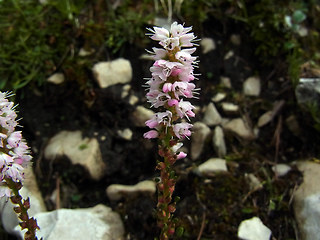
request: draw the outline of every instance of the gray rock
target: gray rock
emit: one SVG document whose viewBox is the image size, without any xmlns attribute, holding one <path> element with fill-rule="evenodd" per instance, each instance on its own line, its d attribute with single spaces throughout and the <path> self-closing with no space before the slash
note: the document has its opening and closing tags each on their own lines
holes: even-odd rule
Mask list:
<svg viewBox="0 0 320 240">
<path fill-rule="evenodd" d="M 227 52 L 224 57 L 224 60 L 227 60 L 234 56 L 234 52 L 231 50 Z"/>
<path fill-rule="evenodd" d="M 209 127 L 205 124 L 201 122 L 195 122 L 192 129 L 193 133 L 191 139 L 191 158 L 194 160 L 196 160 L 201 154 L 203 150 L 204 144 L 206 140 L 209 136 L 211 133 L 211 131 Z"/>
<path fill-rule="evenodd" d="M 213 146 L 214 148 L 216 153 L 220 158 L 225 156 L 227 151 L 225 142 L 224 135 L 222 128 L 220 126 L 216 126 L 213 132 L 213 139 L 212 137 Z"/>
<path fill-rule="evenodd" d="M 227 88 L 231 88 L 232 87 L 230 78 L 229 77 L 225 77 L 221 76 L 220 79 L 220 84 L 225 87 Z"/>
<path fill-rule="evenodd" d="M 247 140 L 251 140 L 255 139 L 255 136 L 252 129 L 248 126 L 242 118 L 237 118 L 229 121 L 224 124 L 223 123 L 223 128 L 226 130 L 236 134 L 237 135 L 242 138 Z"/>
<path fill-rule="evenodd" d="M 128 96 L 129 94 L 130 88 L 131 90 L 131 85 L 130 84 L 126 84 L 122 87 L 121 98 L 124 98 Z"/>
<path fill-rule="evenodd" d="M 220 93 L 218 93 L 213 97 L 210 99 L 214 102 L 219 102 L 223 100 L 226 96 L 226 93 L 218 92 Z"/>
<path fill-rule="evenodd" d="M 153 115 L 154 113 L 153 111 L 142 106 L 137 106 L 135 110 L 132 114 L 132 121 L 134 122 L 135 126 L 140 127 L 146 127 L 145 122 L 150 119 Z"/>
<path fill-rule="evenodd" d="M 282 108 L 284 106 L 285 102 L 284 100 L 279 100 L 281 101 L 276 101 L 274 102 L 272 110 L 266 112 L 262 115 L 260 117 L 258 120 L 257 127 L 262 127 L 264 126 L 273 120 L 273 119 L 278 113 Z"/>
<path fill-rule="evenodd" d="M 78 55 L 82 57 L 85 57 L 90 55 L 94 53 L 95 51 L 96 50 L 92 49 L 87 50 L 83 48 L 82 47 L 79 51 Z"/>
<path fill-rule="evenodd" d="M 82 138 L 82 134 L 81 131 L 62 131 L 51 138 L 49 142 L 44 151 L 44 155 L 47 160 L 53 161 L 63 155 L 67 156 L 73 165 L 79 164 L 87 170 L 93 180 L 100 180 L 105 174 L 106 166 L 102 159 L 101 153 L 98 140 L 95 138 Z"/>
<path fill-rule="evenodd" d="M 248 80 L 247 78 L 243 84 L 243 93 L 248 96 L 259 96 L 260 94 L 261 87 L 260 78 L 258 77 L 249 77 Z"/>
<path fill-rule="evenodd" d="M 133 134 L 132 130 L 128 129 L 130 128 L 126 128 L 122 130 L 118 130 L 117 133 L 120 137 L 124 139 L 129 141 L 132 140 L 132 136 Z"/>
<path fill-rule="evenodd" d="M 130 63 L 128 60 L 121 58 L 108 62 L 102 62 L 98 63 L 93 66 L 93 72 L 96 79 L 98 83 L 101 88 L 106 88 L 113 85 L 118 84 L 122 84 L 130 82 L 132 78 L 132 68 Z"/>
<path fill-rule="evenodd" d="M 251 173 L 247 174 L 246 172 L 245 176 L 245 180 L 246 179 L 249 185 L 251 191 L 255 191 L 263 188 L 263 186 L 259 179 L 253 174 Z"/>
<path fill-rule="evenodd" d="M 273 118 L 273 113 L 272 111 L 268 111 L 266 112 L 262 115 L 260 117 L 258 120 L 257 126 L 260 127 L 261 127 L 269 123 Z"/>
<path fill-rule="evenodd" d="M 217 125 L 221 123 L 221 117 L 214 104 L 211 101 L 206 108 L 203 120 L 203 122 L 209 126 L 213 126 Z"/>
<path fill-rule="evenodd" d="M 210 159 L 203 163 L 197 167 L 197 171 L 202 175 L 205 176 L 209 176 L 213 175 L 217 173 L 226 172 L 228 171 L 226 163 L 226 160 L 218 158 L 210 158 Z"/>
<path fill-rule="evenodd" d="M 118 213 L 112 211 L 109 207 L 100 204 L 92 208 L 80 209 L 59 209 L 54 211 L 35 214 L 40 229 L 37 233 L 38 240 L 42 237 L 46 240 L 71 240 L 69 239 L 86 240 L 90 239 L 99 240 L 124 240 L 124 226 Z M 20 232 L 20 237 L 22 238 L 24 232 Z M 15 228 L 19 231 L 19 225 Z"/>
<path fill-rule="evenodd" d="M 289 165 L 285 164 L 276 164 L 276 165 L 272 167 L 272 169 L 277 176 L 281 177 L 286 175 L 291 169 L 291 167 Z"/>
<path fill-rule="evenodd" d="M 213 39 L 211 38 L 203 38 L 202 40 L 201 38 L 200 45 L 202 49 L 202 53 L 205 54 L 216 49 L 216 45 Z"/>
<path fill-rule="evenodd" d="M 320 218 L 320 186 L 318 181 L 320 173 L 320 165 L 316 163 L 307 161 L 299 162 L 297 164 L 298 169 L 303 173 L 303 182 L 294 193 L 293 198 L 293 206 L 297 223 L 299 227 L 301 235 L 301 240 L 310 240 L 319 239 L 320 225 L 319 226 Z"/>
<path fill-rule="evenodd" d="M 128 101 L 130 105 L 135 105 L 139 100 L 139 98 L 138 97 L 134 95 L 130 95 L 129 97 L 129 101 Z"/>
<path fill-rule="evenodd" d="M 241 42 L 241 38 L 240 35 L 236 34 L 232 34 L 230 38 L 230 39 L 232 43 L 233 44 L 237 46 L 240 46 Z"/>
<path fill-rule="evenodd" d="M 239 106 L 233 103 L 227 102 L 223 102 L 221 105 L 224 112 L 227 113 L 231 113 L 233 114 L 238 112 L 239 110 Z"/>
<path fill-rule="evenodd" d="M 139 194 L 154 195 L 156 191 L 156 184 L 154 181 L 146 180 L 131 186 L 118 184 L 113 184 L 108 187 L 106 191 L 107 195 L 110 200 L 115 201 L 119 200 L 123 197 L 129 197 L 135 196 Z"/>
<path fill-rule="evenodd" d="M 63 73 L 56 73 L 52 75 L 47 79 L 48 82 L 58 85 L 64 82 L 65 78 Z"/>
<path fill-rule="evenodd" d="M 263 224 L 263 223 L 260 218 L 257 217 L 253 217 L 253 218 L 242 221 L 239 226 L 238 231 L 238 237 L 243 240 L 269 240 L 271 236 L 271 230 Z"/>
</svg>

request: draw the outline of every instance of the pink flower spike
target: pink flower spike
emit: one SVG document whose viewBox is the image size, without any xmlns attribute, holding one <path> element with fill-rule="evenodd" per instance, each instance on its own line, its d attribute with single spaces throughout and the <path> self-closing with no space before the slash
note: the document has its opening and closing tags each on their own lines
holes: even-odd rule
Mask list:
<svg viewBox="0 0 320 240">
<path fill-rule="evenodd" d="M 173 126 L 173 130 L 175 134 L 179 139 L 183 139 L 183 138 L 191 136 L 191 131 L 189 129 L 194 125 L 187 123 L 178 123 Z"/>
<path fill-rule="evenodd" d="M 165 93 L 169 92 L 170 90 L 171 92 L 172 87 L 172 83 L 165 83 L 163 86 L 162 91 Z"/>
<path fill-rule="evenodd" d="M 151 130 L 147 132 L 143 135 L 144 137 L 145 138 L 150 139 L 154 138 L 157 138 L 159 134 L 158 133 L 156 130 Z"/>
<path fill-rule="evenodd" d="M 173 69 L 171 73 L 172 76 L 178 76 L 182 71 L 182 69 L 178 68 L 174 69 Z"/>
<path fill-rule="evenodd" d="M 14 161 L 13 157 L 8 155 L 4 153 L 0 153 L 0 169 L 7 165 L 10 165 L 13 161 L 14 163 Z"/>
<path fill-rule="evenodd" d="M 167 53 L 168 52 L 164 49 L 160 48 L 153 47 L 155 48 L 152 48 L 152 49 L 154 53 L 153 59 L 155 60 L 164 59 L 166 57 Z"/>
<path fill-rule="evenodd" d="M 171 26 L 170 31 L 172 35 L 172 36 L 177 37 L 179 37 L 191 31 L 192 29 L 192 27 L 186 27 L 186 28 L 181 24 L 176 23 L 178 22 L 173 22 Z"/>
<path fill-rule="evenodd" d="M 177 105 L 179 103 L 177 99 L 169 99 L 167 103 L 168 103 L 169 107 L 171 107 Z"/>
<path fill-rule="evenodd" d="M 189 117 L 193 117 L 196 115 L 192 112 L 193 108 L 194 110 L 195 108 L 191 103 L 187 101 L 183 101 L 183 99 L 182 98 L 178 105 L 176 105 L 176 110 L 178 114 L 182 119 L 184 116 L 188 118 Z"/>
<path fill-rule="evenodd" d="M 21 131 L 16 131 L 12 133 L 11 133 L 7 140 L 8 143 L 10 148 L 14 148 L 18 147 L 20 142 L 22 138 L 22 136 Z"/>
<path fill-rule="evenodd" d="M 148 126 L 150 128 L 154 128 L 158 126 L 159 124 L 156 118 L 151 118 L 153 119 L 148 120 L 145 122 L 146 126 Z"/>
<path fill-rule="evenodd" d="M 184 158 L 188 155 L 187 154 L 183 152 L 179 152 L 181 153 L 177 154 L 176 158 L 177 156 L 177 160 Z"/>
<path fill-rule="evenodd" d="M 164 28 L 154 27 L 154 30 L 150 29 L 149 30 L 154 33 L 152 37 L 151 35 L 151 39 L 158 41 L 161 41 L 167 39 L 169 36 L 169 32 L 168 30 Z"/>
</svg>

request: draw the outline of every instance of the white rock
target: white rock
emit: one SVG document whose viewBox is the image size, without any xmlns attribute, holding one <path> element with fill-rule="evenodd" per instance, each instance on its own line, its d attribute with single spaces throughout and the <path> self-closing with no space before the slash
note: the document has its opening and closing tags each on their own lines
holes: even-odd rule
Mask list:
<svg viewBox="0 0 320 240">
<path fill-rule="evenodd" d="M 237 46 L 239 46 L 241 44 L 241 40 L 240 35 L 236 34 L 232 34 L 230 38 L 230 39 L 232 43 L 233 44 Z"/>
<path fill-rule="evenodd" d="M 246 172 L 245 176 L 245 180 L 246 179 L 249 185 L 251 191 L 255 191 L 263 188 L 263 186 L 259 179 L 253 174 L 251 173 L 247 174 Z"/>
<path fill-rule="evenodd" d="M 221 123 L 221 117 L 214 104 L 211 101 L 206 108 L 203 120 L 203 122 L 209 126 L 213 126 L 217 125 Z"/>
<path fill-rule="evenodd" d="M 203 163 L 197 167 L 198 170 L 202 175 L 209 176 L 213 174 L 222 172 L 226 172 L 228 171 L 226 163 L 226 160 L 218 158 L 211 158 L 204 163 Z"/>
<path fill-rule="evenodd" d="M 280 177 L 286 175 L 291 169 L 291 167 L 289 165 L 285 164 L 278 164 L 274 166 L 273 165 L 272 169 L 276 175 Z"/>
<path fill-rule="evenodd" d="M 82 48 L 80 49 L 78 55 L 79 53 L 79 56 L 83 57 L 88 56 L 94 53 L 96 51 L 94 49 L 84 50 L 86 49 Z"/>
<path fill-rule="evenodd" d="M 96 79 L 98 83 L 101 88 L 105 88 L 116 84 L 122 84 L 130 82 L 132 78 L 132 69 L 131 65 L 129 61 L 121 58 L 108 62 L 102 62 L 98 63 L 93 66 L 93 72 Z"/>
<path fill-rule="evenodd" d="M 216 126 L 213 133 L 213 139 L 212 137 L 213 146 L 217 155 L 220 157 L 224 157 L 226 154 L 226 146 L 224 138 L 224 134 L 222 128 L 220 126 Z"/>
<path fill-rule="evenodd" d="M 234 56 L 234 52 L 231 50 L 229 51 L 228 51 L 224 57 L 224 60 L 228 60 L 230 58 Z"/>
<path fill-rule="evenodd" d="M 268 111 L 266 112 L 261 116 L 260 117 L 258 120 L 257 126 L 260 127 L 261 127 L 267 124 L 272 120 L 273 116 L 273 111 Z"/>
<path fill-rule="evenodd" d="M 130 95 L 129 100 L 129 104 L 131 105 L 135 105 L 139 100 L 139 98 L 138 97 L 134 95 Z"/>
<path fill-rule="evenodd" d="M 258 77 L 249 77 L 248 80 L 247 78 L 243 84 L 243 93 L 248 96 L 259 96 L 260 94 L 261 87 L 260 78 Z"/>
<path fill-rule="evenodd" d="M 205 54 L 216 49 L 216 45 L 213 39 L 211 38 L 204 38 L 200 41 L 200 45 L 202 49 L 202 53 Z"/>
<path fill-rule="evenodd" d="M 224 112 L 227 113 L 237 113 L 239 110 L 239 106 L 233 103 L 227 102 L 223 102 L 221 105 Z"/>
<path fill-rule="evenodd" d="M 221 76 L 220 79 L 220 84 L 225 87 L 227 88 L 231 88 L 232 87 L 230 78 L 229 77 L 225 77 Z"/>
<path fill-rule="evenodd" d="M 99 144 L 96 138 L 82 138 L 82 134 L 81 131 L 62 131 L 56 135 L 52 138 L 50 140 L 44 151 L 44 155 L 47 160 L 52 161 L 60 156 L 65 155 L 71 160 L 72 164 L 78 164 L 84 167 L 89 173 L 92 179 L 96 180 L 100 180 L 105 174 L 106 164 L 103 162 Z"/>
<path fill-rule="evenodd" d="M 243 240 L 269 240 L 271 236 L 271 230 L 263 224 L 259 217 L 253 217 L 253 218 L 246 220 L 242 221 L 239 226 L 238 233 L 238 237 Z"/>
<path fill-rule="evenodd" d="M 294 193 L 293 204 L 296 220 L 298 224 L 300 231 L 302 240 L 313 240 L 319 238 L 320 226 L 319 224 L 320 220 L 320 186 L 319 181 L 320 169 L 320 165 L 317 163 L 305 161 L 299 162 L 297 164 L 298 169 L 303 173 L 303 182 Z"/>
<path fill-rule="evenodd" d="M 298 29 L 298 34 L 302 37 L 304 37 L 308 35 L 308 29 L 306 27 L 302 26 L 301 25 Z"/>
<path fill-rule="evenodd" d="M 135 185 L 129 186 L 128 185 L 114 184 L 110 185 L 106 190 L 108 198 L 113 201 L 115 201 L 119 200 L 123 197 L 130 197 L 135 196 L 138 194 L 142 194 L 153 195 L 156 191 L 156 184 L 154 181 L 146 180 Z"/>
<path fill-rule="evenodd" d="M 132 114 L 132 121 L 134 121 L 135 126 L 140 127 L 146 127 L 145 122 L 151 118 L 154 114 L 154 112 L 153 111 L 142 106 L 137 106 L 135 110 Z"/>
<path fill-rule="evenodd" d="M 223 123 L 223 128 L 226 130 L 234 133 L 240 137 L 247 140 L 252 140 L 256 137 L 255 136 L 251 128 L 246 124 L 242 118 L 237 118 L 229 121 L 224 124 Z"/>
<path fill-rule="evenodd" d="M 64 82 L 65 78 L 63 73 L 56 73 L 52 75 L 47 79 L 48 82 L 58 85 Z"/>
<path fill-rule="evenodd" d="M 219 102 L 223 100 L 226 96 L 226 93 L 222 93 L 220 92 L 218 93 L 213 97 L 210 99 L 214 102 Z"/>
<path fill-rule="evenodd" d="M 131 88 L 130 84 L 126 84 L 122 87 L 121 98 L 124 98 L 128 96 L 129 94 L 129 92 Z"/>
<path fill-rule="evenodd" d="M 133 139 L 132 138 L 133 133 L 129 128 L 125 128 L 127 129 L 119 130 L 117 131 L 118 135 L 122 138 L 129 141 Z"/>
<path fill-rule="evenodd" d="M 98 240 L 124 240 L 124 226 L 118 213 L 112 211 L 109 207 L 100 204 L 92 208 L 80 209 L 59 209 L 54 211 L 39 213 L 35 215 L 40 228 L 37 232 L 38 239 L 42 238 L 46 240 L 68 240 L 72 239 L 83 240 L 93 239 Z M 19 229 L 19 226 L 15 227 L 20 233 L 22 238 L 23 234 Z"/>
<path fill-rule="evenodd" d="M 205 124 L 201 122 L 195 122 L 192 129 L 193 133 L 191 137 L 191 158 L 194 160 L 196 160 L 201 154 L 206 140 L 209 136 L 211 132 L 210 128 Z"/>
<path fill-rule="evenodd" d="M 38 213 L 46 211 L 45 205 L 37 184 L 33 171 L 31 167 L 30 167 L 25 170 L 25 179 L 24 184 L 20 191 L 20 195 L 25 199 L 30 198 L 30 208 L 28 211 L 29 216 L 31 217 Z M 6 232 L 17 235 L 15 228 L 19 223 L 17 215 L 13 210 L 16 205 L 12 204 L 11 201 L 5 198 L 0 198 L 0 212 L 2 225 Z"/>
</svg>

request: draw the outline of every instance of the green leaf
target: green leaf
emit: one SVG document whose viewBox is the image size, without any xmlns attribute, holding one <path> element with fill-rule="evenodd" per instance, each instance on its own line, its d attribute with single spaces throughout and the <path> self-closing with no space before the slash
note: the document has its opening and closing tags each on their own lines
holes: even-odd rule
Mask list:
<svg viewBox="0 0 320 240">
<path fill-rule="evenodd" d="M 294 42 L 290 41 L 284 43 L 284 48 L 287 50 L 289 50 L 295 47 L 296 45 Z"/>
<path fill-rule="evenodd" d="M 251 208 L 244 208 L 240 211 L 242 211 L 242 213 L 249 214 L 253 212 L 254 210 Z"/>
<path fill-rule="evenodd" d="M 178 227 L 176 230 L 175 235 L 178 237 L 182 237 L 184 230 L 184 228 L 182 227 Z"/>
<path fill-rule="evenodd" d="M 297 10 L 293 13 L 292 17 L 294 22 L 299 23 L 303 22 L 306 18 L 306 16 L 301 10 Z"/>
</svg>

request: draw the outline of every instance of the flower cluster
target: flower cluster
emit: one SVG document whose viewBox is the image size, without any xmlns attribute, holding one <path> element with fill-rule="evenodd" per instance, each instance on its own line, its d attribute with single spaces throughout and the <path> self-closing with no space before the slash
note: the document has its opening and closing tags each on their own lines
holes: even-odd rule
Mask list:
<svg viewBox="0 0 320 240">
<path fill-rule="evenodd" d="M 146 121 L 146 125 L 152 129 L 144 134 L 144 138 L 165 138 L 161 134 L 167 136 L 172 136 L 172 138 L 181 139 L 188 138 L 191 134 L 192 124 L 180 120 L 184 117 L 188 119 L 195 116 L 194 107 L 189 101 L 186 101 L 182 98 L 196 98 L 196 86 L 192 82 L 195 78 L 193 71 L 196 64 L 196 57 L 192 56 L 196 49 L 194 46 L 195 35 L 191 33 L 192 27 L 185 27 L 175 21 L 171 26 L 170 31 L 164 28 L 155 27 L 149 30 L 151 39 L 158 41 L 163 48 L 156 48 L 155 46 L 151 52 L 155 61 L 153 65 L 150 69 L 152 76 L 146 83 L 148 87 L 148 92 L 146 95 L 148 101 L 152 107 L 161 109 L 159 112 L 155 113 L 151 119 Z"/>
<path fill-rule="evenodd" d="M 21 131 L 15 131 L 15 128 L 18 124 L 16 119 L 17 115 L 14 109 L 14 103 L 9 101 L 7 98 L 11 95 L 7 93 L 0 92 L 0 181 L 1 179 L 0 188 L 0 197 L 5 196 L 11 197 L 11 193 L 10 189 L 6 187 L 6 179 L 10 179 L 15 182 L 22 182 L 24 177 L 23 173 L 25 168 L 26 168 L 32 157 L 29 154 L 28 147 L 26 143 L 22 138 Z"/>
</svg>

